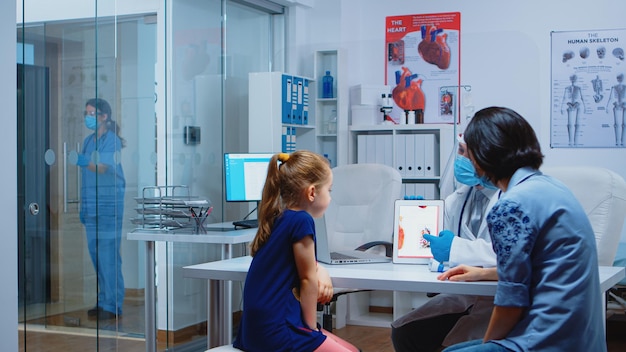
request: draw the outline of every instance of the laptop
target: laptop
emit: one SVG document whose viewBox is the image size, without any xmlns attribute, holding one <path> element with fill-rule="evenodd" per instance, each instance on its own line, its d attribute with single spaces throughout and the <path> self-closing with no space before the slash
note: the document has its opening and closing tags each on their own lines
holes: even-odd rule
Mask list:
<svg viewBox="0 0 626 352">
<path fill-rule="evenodd" d="M 393 263 L 412 264 L 430 264 L 433 255 L 432 255 L 429 242 L 423 239 L 423 234 L 427 233 L 437 237 L 443 229 L 444 200 L 396 200 L 394 207 L 393 258 Z"/>
<path fill-rule="evenodd" d="M 324 216 L 314 219 L 316 231 L 316 243 L 317 257 L 318 261 L 328 264 L 348 264 L 371 263 L 391 262 L 391 258 L 381 255 L 357 250 L 335 251 L 331 252 L 329 247 L 328 234 Z"/>
</svg>

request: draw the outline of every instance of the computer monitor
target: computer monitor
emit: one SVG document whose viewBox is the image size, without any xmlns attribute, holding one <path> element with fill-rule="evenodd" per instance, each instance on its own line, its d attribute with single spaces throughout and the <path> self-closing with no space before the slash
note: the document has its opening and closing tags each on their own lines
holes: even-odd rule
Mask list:
<svg viewBox="0 0 626 352">
<path fill-rule="evenodd" d="M 261 200 L 262 192 L 267 174 L 268 166 L 273 153 L 224 153 L 224 164 L 226 195 L 226 201 L 231 202 L 258 202 Z"/>
</svg>

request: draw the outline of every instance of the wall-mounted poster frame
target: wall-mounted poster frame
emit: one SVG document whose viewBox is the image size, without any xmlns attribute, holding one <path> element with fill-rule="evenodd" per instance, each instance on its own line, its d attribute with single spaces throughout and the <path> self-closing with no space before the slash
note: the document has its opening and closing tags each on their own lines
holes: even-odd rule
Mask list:
<svg viewBox="0 0 626 352">
<path fill-rule="evenodd" d="M 392 91 L 393 101 L 393 109 L 390 115 L 396 123 L 453 123 L 455 114 L 448 110 L 440 108 L 440 101 L 443 96 L 439 87 L 460 85 L 460 12 L 390 16 L 386 18 L 385 67 L 385 81 Z M 458 91 L 448 91 L 454 97 Z"/>
<path fill-rule="evenodd" d="M 552 148 L 623 148 L 626 141 L 626 127 L 624 119 L 626 111 L 626 85 L 623 81 L 625 72 L 626 29 L 608 30 L 565 31 L 551 33 L 551 122 L 550 143 Z"/>
</svg>

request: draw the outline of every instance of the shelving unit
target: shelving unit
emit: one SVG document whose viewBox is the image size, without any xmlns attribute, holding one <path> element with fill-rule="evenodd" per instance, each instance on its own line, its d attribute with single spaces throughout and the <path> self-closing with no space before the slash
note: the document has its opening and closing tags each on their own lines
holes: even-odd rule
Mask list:
<svg viewBox="0 0 626 352">
<path fill-rule="evenodd" d="M 379 327 L 389 327 L 391 322 L 423 304 L 429 299 L 425 293 L 404 292 L 396 291 L 365 291 L 361 292 L 350 293 L 347 297 L 347 316 L 344 324 L 353 325 Z M 371 307 L 378 307 L 378 311 L 371 311 Z M 343 327 L 336 324 L 337 328 Z M 388 310 L 384 307 L 392 307 Z"/>
<path fill-rule="evenodd" d="M 284 152 L 284 141 L 286 132 L 295 130 L 295 142 L 291 143 L 292 149 L 287 151 L 305 149 L 328 155 L 332 166 L 342 165 L 348 163 L 348 139 L 337 137 L 347 135 L 348 107 L 347 101 L 348 93 L 346 84 L 340 76 L 345 70 L 343 54 L 339 49 L 315 51 L 313 59 L 313 79 L 279 72 L 258 72 L 249 74 L 249 88 L 248 151 L 253 152 Z M 284 118 L 293 110 L 284 102 L 290 97 L 298 99 L 299 94 L 292 95 L 288 92 L 297 86 L 284 84 L 285 76 L 294 77 L 294 81 L 299 78 L 304 82 L 302 96 L 303 103 L 308 106 L 308 118 L 299 120 Z M 330 98 L 321 98 L 321 83 L 326 71 L 330 71 L 334 79 L 334 96 Z M 328 119 L 335 113 L 337 117 L 336 127 L 329 130 Z"/>
<path fill-rule="evenodd" d="M 315 129 L 316 125 L 315 110 L 309 103 L 315 95 L 316 83 L 314 79 L 277 72 L 259 72 L 249 74 L 249 88 L 248 151 L 253 152 L 270 152 L 274 153 L 299 149 L 316 150 L 316 140 Z M 285 139 L 287 132 L 295 130 L 295 134 L 290 134 L 289 149 L 285 150 Z M 285 78 L 292 78 L 291 83 L 286 83 Z M 299 80 L 304 83 L 298 85 Z"/>
<path fill-rule="evenodd" d="M 454 146 L 454 124 L 423 124 L 403 125 L 381 124 L 379 125 L 353 125 L 349 127 L 350 163 L 367 162 L 383 163 L 396 168 L 402 175 L 405 194 L 410 195 L 421 195 L 428 199 L 440 199 L 440 194 L 438 185 Z M 414 165 L 410 161 L 404 162 L 400 160 L 415 160 Z"/>
<path fill-rule="evenodd" d="M 347 147 L 346 140 L 337 137 L 347 133 L 347 103 L 344 97 L 348 96 L 344 81 L 341 76 L 345 71 L 343 61 L 344 59 L 341 50 L 336 49 L 315 51 L 313 60 L 314 74 L 317 83 L 317 87 L 315 91 L 315 99 L 314 110 L 317 117 L 316 128 L 316 151 L 321 154 L 327 154 L 333 167 L 339 165 L 347 163 L 346 153 Z M 322 98 L 322 79 L 326 71 L 330 71 L 333 78 L 333 98 Z M 336 115 L 336 121 L 334 124 L 329 120 Z"/>
</svg>

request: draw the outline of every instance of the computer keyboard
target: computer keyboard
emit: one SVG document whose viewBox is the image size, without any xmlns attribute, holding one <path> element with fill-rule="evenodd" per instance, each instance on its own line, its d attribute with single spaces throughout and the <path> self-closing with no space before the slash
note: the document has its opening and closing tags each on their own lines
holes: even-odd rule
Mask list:
<svg viewBox="0 0 626 352">
<path fill-rule="evenodd" d="M 349 259 L 358 259 L 357 257 L 342 253 L 332 252 L 331 253 L 331 257 L 333 260 L 338 259 L 344 259 L 342 260 Z"/>
<path fill-rule="evenodd" d="M 235 227 L 254 228 L 258 227 L 258 220 L 256 219 L 248 219 L 244 220 L 234 221 L 233 224 Z"/>
</svg>

